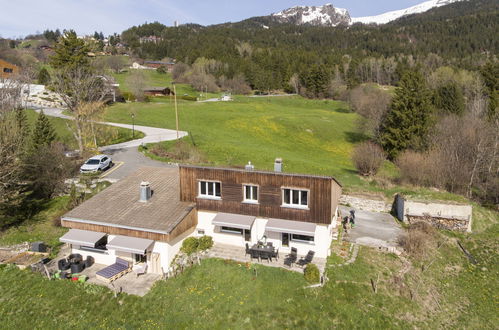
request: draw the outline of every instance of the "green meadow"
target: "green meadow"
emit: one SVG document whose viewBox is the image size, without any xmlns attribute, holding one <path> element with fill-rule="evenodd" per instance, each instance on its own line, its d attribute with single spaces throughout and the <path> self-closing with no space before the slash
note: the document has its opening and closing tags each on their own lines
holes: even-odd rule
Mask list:
<svg viewBox="0 0 499 330">
<path fill-rule="evenodd" d="M 318 174 L 335 176 L 345 185 L 357 185 L 361 184 L 350 159 L 350 154 L 355 144 L 366 138 L 357 133 L 355 127 L 357 115 L 349 111 L 346 103 L 333 101 L 312 101 L 297 97 L 252 98 L 240 96 L 231 102 L 210 102 L 204 103 L 183 101 L 178 103 L 179 129 L 189 132 L 188 142 L 195 145 L 202 153 L 210 165 L 244 166 L 249 160 L 259 169 L 272 169 L 275 158 L 279 157 L 283 158 L 285 172 L 291 172 Z M 175 111 L 172 102 L 164 103 L 130 103 L 113 105 L 106 110 L 104 118 L 109 121 L 128 123 L 132 120 L 130 114 L 135 113 L 135 124 L 175 129 Z"/>
</svg>

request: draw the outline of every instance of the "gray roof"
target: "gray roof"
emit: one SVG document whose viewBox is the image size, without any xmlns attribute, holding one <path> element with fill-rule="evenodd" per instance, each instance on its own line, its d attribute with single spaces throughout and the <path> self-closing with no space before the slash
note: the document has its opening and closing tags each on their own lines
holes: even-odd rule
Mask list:
<svg viewBox="0 0 499 330">
<path fill-rule="evenodd" d="M 249 171 L 245 169 L 235 168 L 212 167 L 204 166 L 193 165 L 183 164 L 179 164 L 180 167 L 188 168 L 209 169 L 224 170 L 236 172 L 248 172 L 252 173 L 271 174 L 279 176 L 287 176 L 300 177 L 311 178 L 326 179 L 335 181 L 342 188 L 342 184 L 335 178 L 330 176 L 315 175 L 307 174 L 292 173 L 282 172 L 271 171 L 259 170 L 253 170 Z"/>
<path fill-rule="evenodd" d="M 267 223 L 265 230 L 273 232 L 281 232 L 294 234 L 314 236 L 316 228 L 316 224 L 312 223 L 297 221 L 293 221 L 280 219 L 276 219 L 270 218 Z"/>
<path fill-rule="evenodd" d="M 237 214 L 223 213 L 218 213 L 212 221 L 213 226 L 214 225 L 232 227 L 250 230 L 256 217 L 254 216 L 250 216 Z"/>
<path fill-rule="evenodd" d="M 147 231 L 165 234 L 170 233 L 183 218 L 194 208 L 195 203 L 181 202 L 179 198 L 179 168 L 165 168 L 143 167 L 127 177 L 112 185 L 63 216 L 64 220 L 137 230 Z M 140 184 L 144 181 L 150 182 L 152 196 L 148 202 L 139 202 Z"/>
<path fill-rule="evenodd" d="M 144 254 L 146 251 L 155 241 L 147 239 L 125 236 L 116 235 L 106 246 L 107 248 L 129 253 Z"/>
<path fill-rule="evenodd" d="M 66 243 L 77 245 L 79 245 L 95 247 L 96 243 L 106 235 L 105 233 L 89 231 L 85 230 L 74 229 L 70 229 L 66 234 L 59 238 L 60 241 Z"/>
</svg>

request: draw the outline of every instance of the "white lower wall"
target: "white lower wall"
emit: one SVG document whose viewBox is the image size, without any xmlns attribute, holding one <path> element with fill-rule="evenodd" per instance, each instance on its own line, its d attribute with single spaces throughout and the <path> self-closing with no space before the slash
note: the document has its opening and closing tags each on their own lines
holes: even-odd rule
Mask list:
<svg viewBox="0 0 499 330">
<path fill-rule="evenodd" d="M 298 242 L 290 240 L 288 247 L 282 246 L 282 233 L 274 232 L 267 232 L 265 228 L 268 220 L 263 218 L 256 218 L 251 229 L 251 242 L 247 242 L 251 245 L 256 243 L 263 238 L 264 234 L 267 238 L 267 242 L 272 242 L 275 247 L 279 249 L 279 253 L 281 256 L 290 252 L 292 247 L 297 248 L 299 255 L 306 255 L 310 249 L 315 252 L 315 257 L 326 258 L 330 253 L 330 247 L 332 240 L 332 233 L 336 224 L 337 213 L 336 211 L 330 225 L 317 224 L 313 243 Z M 215 212 L 198 211 L 198 223 L 197 230 L 204 230 L 204 234 L 213 237 L 214 242 L 219 243 L 243 247 L 247 243 L 242 235 L 237 235 L 220 232 L 220 227 L 212 225 L 212 221 L 217 213 Z"/>
</svg>

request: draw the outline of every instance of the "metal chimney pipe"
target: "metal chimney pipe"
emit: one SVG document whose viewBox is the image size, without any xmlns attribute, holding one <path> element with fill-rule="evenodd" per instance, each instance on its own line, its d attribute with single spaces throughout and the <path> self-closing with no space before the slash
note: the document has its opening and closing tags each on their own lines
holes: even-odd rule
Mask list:
<svg viewBox="0 0 499 330">
<path fill-rule="evenodd" d="M 274 167 L 274 171 L 277 172 L 282 172 L 282 168 L 283 164 L 282 158 L 276 158 L 275 160 Z"/>
<path fill-rule="evenodd" d="M 148 182 L 141 182 L 140 187 L 140 202 L 148 202 L 151 197 L 151 192 L 150 183 Z"/>
</svg>

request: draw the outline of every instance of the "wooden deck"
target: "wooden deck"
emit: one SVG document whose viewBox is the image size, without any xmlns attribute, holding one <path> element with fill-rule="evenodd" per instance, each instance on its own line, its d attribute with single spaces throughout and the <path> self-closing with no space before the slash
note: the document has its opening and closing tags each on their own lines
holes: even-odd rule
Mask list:
<svg viewBox="0 0 499 330">
<path fill-rule="evenodd" d="M 279 252 L 279 260 L 274 260 L 269 262 L 265 260 L 260 261 L 254 260 L 256 259 L 251 260 L 250 256 L 245 254 L 245 248 L 230 245 L 215 243 L 213 247 L 208 251 L 208 257 L 226 259 L 234 260 L 240 262 L 249 262 L 259 264 L 266 266 L 274 267 L 278 267 L 289 270 L 303 273 L 304 268 L 300 267 L 295 264 L 294 263 L 291 268 L 283 264 L 287 253 Z M 314 257 L 312 263 L 316 264 L 323 275 L 326 263 L 326 259 Z M 304 256 L 298 254 L 298 260 Z"/>
</svg>

